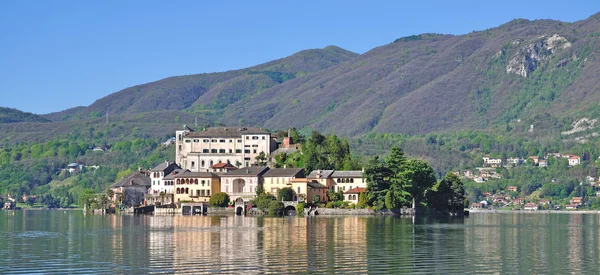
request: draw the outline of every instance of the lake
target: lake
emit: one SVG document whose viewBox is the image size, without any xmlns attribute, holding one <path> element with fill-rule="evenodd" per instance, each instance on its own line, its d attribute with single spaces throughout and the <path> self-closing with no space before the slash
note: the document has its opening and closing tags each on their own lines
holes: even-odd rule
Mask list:
<svg viewBox="0 0 600 275">
<path fill-rule="evenodd" d="M 341 217 L 292 217 L 280 218 L 262 217 L 91 215 L 85 215 L 80 211 L 0 211 L 0 274 L 39 274 L 58 273 L 81 274 L 197 274 L 207 273 L 240 274 L 289 273 L 314 274 L 446 274 L 452 273 L 503 274 L 600 274 L 600 220 L 598 214 L 476 213 L 467 218 Z"/>
</svg>

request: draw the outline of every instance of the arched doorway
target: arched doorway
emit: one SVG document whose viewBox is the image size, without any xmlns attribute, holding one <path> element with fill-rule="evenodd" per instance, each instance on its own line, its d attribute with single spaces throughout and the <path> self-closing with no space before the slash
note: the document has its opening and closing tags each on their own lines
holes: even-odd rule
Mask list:
<svg viewBox="0 0 600 275">
<path fill-rule="evenodd" d="M 284 210 L 284 214 L 287 216 L 293 216 L 297 215 L 296 209 L 294 205 L 288 205 Z"/>
<path fill-rule="evenodd" d="M 240 216 L 241 215 L 243 214 L 243 208 L 242 206 L 238 206 L 237 208 L 236 206 L 236 215 Z"/>
<path fill-rule="evenodd" d="M 245 202 L 242 197 L 238 197 L 235 201 L 236 216 L 237 215 L 242 215 L 244 212 Z"/>
<path fill-rule="evenodd" d="M 241 179 L 234 179 L 233 182 L 232 189 L 233 187 L 233 192 L 242 193 L 244 192 L 245 184 L 246 186 L 245 180 Z"/>
</svg>

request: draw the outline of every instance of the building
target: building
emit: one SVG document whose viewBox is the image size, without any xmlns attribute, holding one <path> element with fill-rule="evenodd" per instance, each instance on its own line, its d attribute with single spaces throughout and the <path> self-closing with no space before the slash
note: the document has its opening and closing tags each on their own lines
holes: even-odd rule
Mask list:
<svg viewBox="0 0 600 275">
<path fill-rule="evenodd" d="M 344 192 L 344 201 L 347 201 L 356 204 L 358 204 L 360 195 L 361 193 L 365 192 L 366 188 L 362 187 L 357 187 L 353 188 Z"/>
<path fill-rule="evenodd" d="M 305 178 L 304 169 L 300 168 L 270 168 L 263 176 L 264 183 L 263 185 L 264 191 L 271 194 L 276 195 L 279 190 L 286 187 L 292 187 L 292 179 L 299 178 Z M 298 190 L 294 190 L 298 194 L 302 194 Z"/>
<path fill-rule="evenodd" d="M 581 160 L 579 156 L 571 154 L 569 154 L 563 155 L 568 158 L 568 159 L 569 166 L 574 166 L 579 165 L 581 164 Z"/>
<path fill-rule="evenodd" d="M 502 165 L 502 159 L 491 158 L 487 157 L 483 157 L 484 165 L 484 166 L 497 167 Z"/>
<path fill-rule="evenodd" d="M 185 171 L 174 176 L 175 180 L 175 184 L 174 187 L 175 193 L 174 197 L 176 202 L 208 202 L 212 193 L 213 194 L 221 191 L 220 178 L 217 174 L 210 172 L 197 172 Z"/>
<path fill-rule="evenodd" d="M 222 163 L 218 163 L 210 167 L 210 172 L 221 173 L 227 173 L 238 169 L 238 168 L 230 163 L 224 163 L 220 162 Z"/>
<path fill-rule="evenodd" d="M 510 192 L 516 192 L 518 191 L 518 187 L 516 186 L 510 186 L 506 189 Z"/>
<path fill-rule="evenodd" d="M 549 166 L 547 164 L 547 160 L 543 159 L 540 159 L 538 162 L 538 166 L 541 167 L 545 167 Z"/>
<path fill-rule="evenodd" d="M 582 205 L 583 203 L 583 197 L 572 197 L 572 199 L 570 201 L 571 204 Z"/>
<path fill-rule="evenodd" d="M 269 133 L 261 128 L 241 127 L 216 127 L 206 128 L 201 131 L 194 132 L 191 128 L 184 126 L 184 130 L 176 131 L 176 163 L 181 167 L 196 172 L 208 172 L 212 166 L 218 163 L 230 163 L 237 167 L 245 167 L 256 166 L 259 164 L 257 158 L 261 153 L 265 156 L 264 162 L 266 161 L 271 152 L 276 149 L 276 142 Z"/>
<path fill-rule="evenodd" d="M 568 204 L 565 207 L 565 209 L 570 210 L 574 210 L 580 207 L 579 206 L 578 204 L 570 204 L 572 203 Z"/>
<path fill-rule="evenodd" d="M 483 209 L 484 207 L 485 206 L 481 203 L 472 203 L 471 205 L 471 209 Z"/>
<path fill-rule="evenodd" d="M 537 211 L 539 208 L 538 204 L 534 203 L 526 203 L 524 206 L 524 210 L 535 211 Z"/>
<path fill-rule="evenodd" d="M 366 178 L 363 175 L 364 171 L 360 170 L 356 171 L 341 171 L 335 170 L 330 176 L 332 179 L 333 189 L 331 190 L 337 191 L 341 190 L 344 192 L 356 188 L 366 188 L 367 186 Z"/>
<path fill-rule="evenodd" d="M 77 163 L 70 163 L 69 165 L 68 163 L 67 169 L 69 173 L 75 173 L 82 169 L 83 167 L 84 166 Z"/>
<path fill-rule="evenodd" d="M 150 187 L 149 193 L 156 196 L 160 194 L 161 192 L 167 194 L 173 194 L 173 184 L 169 181 L 163 179 L 177 169 L 182 169 L 178 165 L 173 162 L 165 161 L 150 169 L 151 189 Z"/>
<path fill-rule="evenodd" d="M 305 197 L 307 202 L 328 202 L 327 192 L 328 188 L 324 185 L 316 181 L 312 181 L 305 178 L 295 178 L 291 180 L 292 188 L 296 193 L 300 197 Z"/>
<path fill-rule="evenodd" d="M 327 187 L 328 189 L 333 190 L 334 185 L 333 178 L 330 176 L 333 174 L 334 170 L 313 170 L 307 177 L 307 181 L 317 182 L 322 185 Z"/>
<path fill-rule="evenodd" d="M 542 205 L 550 205 L 552 204 L 550 200 L 544 199 L 542 199 L 538 202 Z"/>
<path fill-rule="evenodd" d="M 522 198 L 516 198 L 513 200 L 513 204 L 518 205 L 524 204 L 525 200 Z"/>
<path fill-rule="evenodd" d="M 532 159 L 533 163 L 533 164 L 537 166 L 539 163 L 539 157 L 537 156 L 529 156 L 528 159 Z"/>
<path fill-rule="evenodd" d="M 517 157 L 515 158 L 507 158 L 506 162 L 507 162 L 508 165 L 517 166 L 522 164 L 523 163 L 523 159 Z"/>
<path fill-rule="evenodd" d="M 111 201 L 117 201 L 126 205 L 135 206 L 142 204 L 148 191 L 151 186 L 151 180 L 147 172 L 143 171 L 136 171 L 129 176 L 118 182 L 114 184 L 109 187 L 115 194 Z"/>
<path fill-rule="evenodd" d="M 242 198 L 246 202 L 255 197 L 256 197 L 256 191 L 259 186 L 263 187 L 263 175 L 270 169 L 267 167 L 246 167 L 236 170 L 234 170 L 228 173 L 221 175 L 221 191 L 229 194 L 231 201 L 235 201 L 239 198 Z"/>
</svg>

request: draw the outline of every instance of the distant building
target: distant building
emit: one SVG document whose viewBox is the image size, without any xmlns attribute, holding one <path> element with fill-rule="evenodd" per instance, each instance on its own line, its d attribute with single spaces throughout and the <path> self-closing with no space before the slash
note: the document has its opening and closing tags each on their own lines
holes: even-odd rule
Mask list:
<svg viewBox="0 0 600 275">
<path fill-rule="evenodd" d="M 518 205 L 524 204 L 525 200 L 522 198 L 516 198 L 513 200 L 513 204 Z"/>
<path fill-rule="evenodd" d="M 115 194 L 111 201 L 116 201 L 119 196 L 125 205 L 135 206 L 142 204 L 148 191 L 151 186 L 151 181 L 149 176 L 147 172 L 141 171 L 136 171 L 129 176 L 118 182 L 114 184 L 109 187 Z"/>
<path fill-rule="evenodd" d="M 547 160 L 543 159 L 539 160 L 538 163 L 539 167 L 547 167 Z"/>
<path fill-rule="evenodd" d="M 570 201 L 571 204 L 582 205 L 583 203 L 583 197 L 572 197 L 572 199 Z"/>
<path fill-rule="evenodd" d="M 581 160 L 579 156 L 571 154 L 567 154 L 564 156 L 568 158 L 569 167 L 570 166 L 574 166 L 579 165 L 581 164 Z"/>
<path fill-rule="evenodd" d="M 223 162 L 215 164 L 214 165 L 210 167 L 210 172 L 221 173 L 227 173 L 237 169 L 239 168 L 235 166 L 230 163 L 221 163 Z"/>
<path fill-rule="evenodd" d="M 352 189 L 351 189 L 346 192 L 344 192 L 344 201 L 347 201 L 356 204 L 358 204 L 359 201 L 359 197 L 361 193 L 365 192 L 366 188 L 356 187 Z"/>
<path fill-rule="evenodd" d="M 524 206 L 524 210 L 535 211 L 537 211 L 539 208 L 538 204 L 534 203 L 526 203 Z"/>
<path fill-rule="evenodd" d="M 471 205 L 471 209 L 483 209 L 484 207 L 485 206 L 481 203 L 472 203 Z"/>
<path fill-rule="evenodd" d="M 497 167 L 501 166 L 502 164 L 502 159 L 492 158 L 487 157 L 483 157 L 484 165 L 484 166 Z"/>
<path fill-rule="evenodd" d="M 220 192 L 221 187 L 220 184 L 220 178 L 217 174 L 210 172 L 197 172 L 185 171 L 174 176 L 175 180 L 174 191 L 175 189 L 175 202 L 208 202 L 211 195 Z"/>
<path fill-rule="evenodd" d="M 574 204 L 570 203 L 569 205 L 568 203 L 565 207 L 565 209 L 570 210 L 574 210 L 580 207 L 579 206 L 578 204 Z"/>
<path fill-rule="evenodd" d="M 523 163 L 523 159 L 516 157 L 518 158 L 508 158 L 506 161 L 508 165 L 517 166 L 522 164 Z"/>
<path fill-rule="evenodd" d="M 277 195 L 278 191 L 286 187 L 292 187 L 292 179 L 299 178 L 305 178 L 304 169 L 300 168 L 271 168 L 263 175 L 264 181 L 264 185 L 263 187 L 265 192 Z M 301 194 L 300 190 L 294 190 L 297 194 Z"/>
<path fill-rule="evenodd" d="M 155 168 L 150 169 L 151 187 L 149 193 L 154 195 L 158 195 L 162 192 L 166 194 L 173 194 L 173 185 L 171 180 L 165 180 L 164 178 L 172 173 L 175 169 L 182 169 L 178 165 L 173 162 L 170 162 L 165 160 L 165 161 L 159 164 Z"/>
<path fill-rule="evenodd" d="M 518 187 L 516 186 L 510 186 L 506 189 L 510 192 L 516 192 L 518 191 Z"/>
<path fill-rule="evenodd" d="M 236 170 L 234 170 L 228 173 L 221 175 L 221 191 L 229 194 L 231 201 L 235 201 L 239 198 L 246 202 L 256 197 L 256 190 L 259 186 L 263 186 L 263 175 L 270 169 L 267 167 L 246 167 Z"/>
<path fill-rule="evenodd" d="M 365 171 L 359 170 L 352 170 L 348 171 L 336 170 L 331 174 L 332 181 L 331 182 L 333 185 L 331 190 L 337 191 L 341 190 L 344 192 L 357 188 L 366 188 L 367 186 L 366 178 L 363 175 Z"/>
<path fill-rule="evenodd" d="M 536 167 L 539 163 L 539 157 L 537 156 L 529 156 L 528 159 L 531 159 Z"/>
</svg>

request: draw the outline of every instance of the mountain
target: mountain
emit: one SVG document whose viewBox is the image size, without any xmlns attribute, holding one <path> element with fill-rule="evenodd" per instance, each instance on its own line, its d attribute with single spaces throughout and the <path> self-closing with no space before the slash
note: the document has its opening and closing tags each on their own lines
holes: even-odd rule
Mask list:
<svg viewBox="0 0 600 275">
<path fill-rule="evenodd" d="M 394 133 L 417 134 L 466 130 L 470 129 L 502 133 L 531 133 L 534 126 L 538 135 L 556 135 L 571 130 L 578 121 L 592 121 L 600 117 L 600 79 L 596 76 L 600 68 L 600 13 L 581 21 L 570 23 L 551 20 L 514 20 L 495 28 L 462 35 L 423 34 L 404 37 L 359 55 L 334 46 L 302 51 L 288 57 L 244 69 L 215 73 L 172 77 L 128 88 L 102 98 L 87 107 L 79 107 L 43 116 L 58 124 L 56 129 L 31 124 L 28 139 L 77 128 L 106 125 L 106 112 L 114 134 L 135 132 L 143 136 L 164 136 L 183 124 L 206 125 L 242 125 L 281 129 L 292 127 L 317 130 L 350 137 L 373 133 Z M 20 129 L 0 125 L 0 138 L 16 141 L 20 139 Z"/>
<path fill-rule="evenodd" d="M 0 107 L 0 123 L 5 123 L 28 122 L 49 122 L 49 120 L 38 115 L 31 113 L 21 111 L 16 109 L 10 108 Z"/>
</svg>

